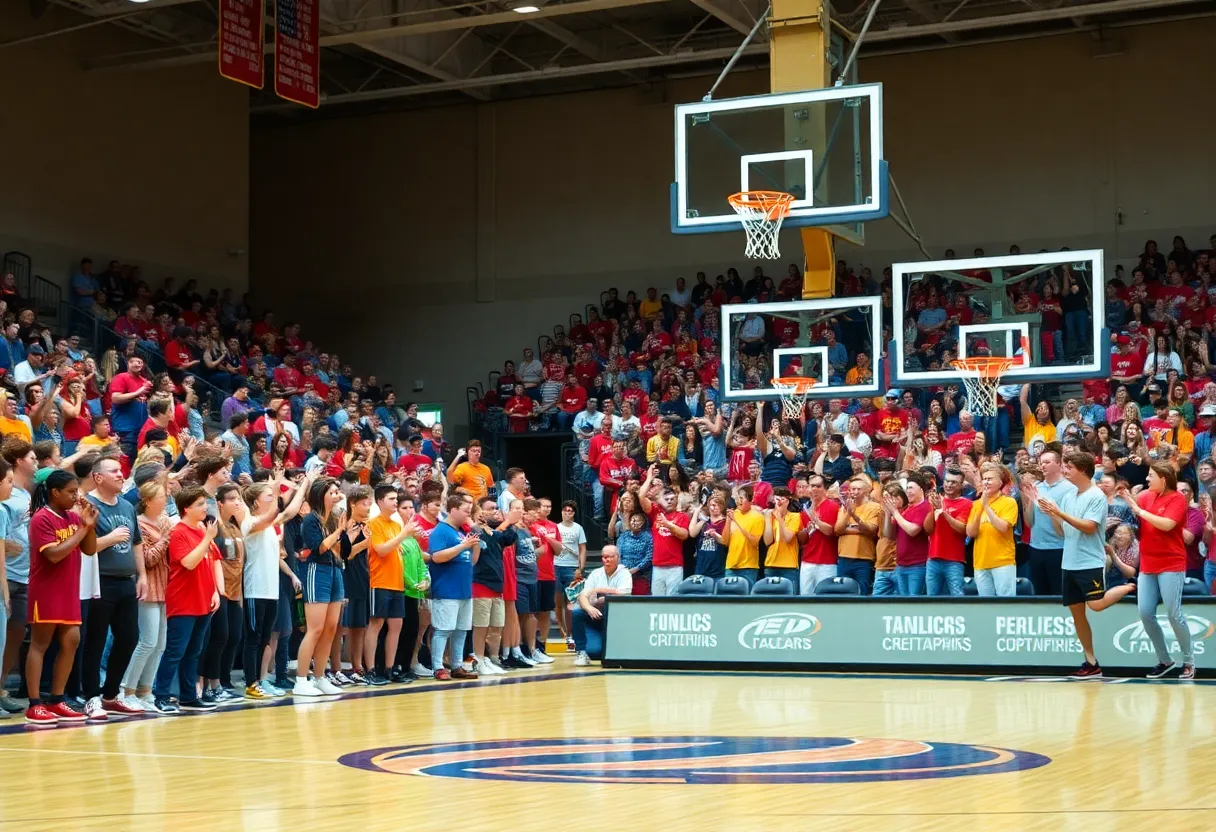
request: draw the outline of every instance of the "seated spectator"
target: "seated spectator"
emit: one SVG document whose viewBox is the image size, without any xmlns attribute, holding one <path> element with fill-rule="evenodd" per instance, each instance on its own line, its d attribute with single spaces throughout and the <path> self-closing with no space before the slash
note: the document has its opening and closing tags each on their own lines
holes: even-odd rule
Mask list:
<svg viewBox="0 0 1216 832">
<path fill-rule="evenodd" d="M 571 627 L 576 651 L 574 666 L 588 666 L 593 658 L 599 660 L 603 654 L 603 610 L 606 597 L 612 595 L 628 595 L 632 593 L 632 577 L 628 569 L 621 568 L 619 550 L 614 546 L 605 546 L 601 554 L 603 566 L 594 570 L 588 575 L 578 596 L 573 610 Z"/>
</svg>

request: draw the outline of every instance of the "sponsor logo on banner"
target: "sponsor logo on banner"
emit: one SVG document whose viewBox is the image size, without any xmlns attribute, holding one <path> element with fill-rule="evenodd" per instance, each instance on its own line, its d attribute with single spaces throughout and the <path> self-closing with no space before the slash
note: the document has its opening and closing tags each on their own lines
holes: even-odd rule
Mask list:
<svg viewBox="0 0 1216 832">
<path fill-rule="evenodd" d="M 885 634 L 882 643 L 883 649 L 889 652 L 919 652 L 954 651 L 971 652 L 972 643 L 967 634 L 965 615 L 883 615 Z"/>
<path fill-rule="evenodd" d="M 1037 615 L 1001 615 L 996 617 L 996 651 L 1003 653 L 1044 653 L 1079 654 L 1083 652 L 1079 641 L 1076 637 L 1075 623 L 1070 615 L 1054 614 Z"/>
<path fill-rule="evenodd" d="M 771 614 L 753 620 L 742 628 L 738 636 L 739 643 L 744 647 L 750 649 L 795 650 L 810 650 L 812 646 L 811 637 L 820 630 L 821 624 L 818 618 L 809 614 L 791 612 Z"/>
<path fill-rule="evenodd" d="M 652 647 L 700 647 L 713 648 L 717 646 L 717 636 L 712 633 L 712 619 L 710 613 L 650 613 L 649 618 L 649 642 Z"/>
<path fill-rule="evenodd" d="M 1152 654 L 1154 649 L 1142 623 L 1138 621 L 1122 628 L 1115 633 L 1113 640 L 1114 647 L 1125 654 Z M 1196 654 L 1204 654 L 1206 646 L 1204 642 L 1216 632 L 1216 625 L 1204 618 L 1194 615 L 1186 615 L 1185 617 Z M 1167 648 L 1174 652 L 1179 649 L 1167 616 L 1159 615 L 1157 620 L 1165 635 Z"/>
</svg>

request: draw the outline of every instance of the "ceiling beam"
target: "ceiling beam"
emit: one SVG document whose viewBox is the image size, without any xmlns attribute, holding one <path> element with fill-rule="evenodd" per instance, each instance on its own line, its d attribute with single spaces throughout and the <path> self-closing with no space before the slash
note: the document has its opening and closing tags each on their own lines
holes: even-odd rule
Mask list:
<svg viewBox="0 0 1216 832">
<path fill-rule="evenodd" d="M 932 10 L 924 4 L 923 0 L 905 0 L 905 3 L 909 10 L 928 23 L 935 23 L 941 21 L 942 17 L 934 14 Z M 943 39 L 950 43 L 957 43 L 958 37 L 952 33 L 947 33 L 942 35 Z"/>
<path fill-rule="evenodd" d="M 743 35 L 749 35 L 753 24 L 745 22 L 720 6 L 715 0 L 690 0 L 695 5 Z"/>
<path fill-rule="evenodd" d="M 526 16 L 510 11 L 451 18 L 441 18 L 398 26 L 354 31 L 322 36 L 319 41 L 321 47 L 344 45 L 361 45 L 365 43 L 401 37 L 454 31 L 491 25 L 519 23 L 526 19 L 531 22 L 567 15 L 665 3 L 670 0 L 575 0 L 571 2 L 550 5 Z M 188 47 L 197 50 L 185 55 L 147 60 L 128 60 L 120 57 L 115 60 L 98 59 L 89 66 L 93 71 L 134 70 L 152 69 L 211 62 L 215 60 L 213 41 Z M 267 54 L 273 53 L 273 41 L 269 39 L 264 49 Z"/>
</svg>

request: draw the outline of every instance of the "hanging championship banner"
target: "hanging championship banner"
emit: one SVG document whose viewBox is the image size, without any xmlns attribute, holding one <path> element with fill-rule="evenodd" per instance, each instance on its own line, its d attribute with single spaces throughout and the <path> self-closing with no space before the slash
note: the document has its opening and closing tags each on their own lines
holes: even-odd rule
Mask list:
<svg viewBox="0 0 1216 832">
<path fill-rule="evenodd" d="M 264 85 L 264 20 L 265 0 L 218 0 L 218 50 L 219 72 L 224 77 L 261 90 Z"/>
<path fill-rule="evenodd" d="M 316 109 L 320 102 L 319 0 L 275 0 L 276 13 L 274 65 L 275 75 L 275 92 L 281 98 Z"/>
</svg>

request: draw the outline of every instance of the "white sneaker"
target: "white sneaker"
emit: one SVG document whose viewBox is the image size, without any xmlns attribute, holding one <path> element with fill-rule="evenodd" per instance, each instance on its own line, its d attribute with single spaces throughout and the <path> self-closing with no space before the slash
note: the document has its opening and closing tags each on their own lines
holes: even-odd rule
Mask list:
<svg viewBox="0 0 1216 832">
<path fill-rule="evenodd" d="M 161 712 L 156 708 L 154 695 L 150 693 L 142 696 L 138 696 L 132 697 L 137 700 L 146 711 L 153 714 L 158 714 Z"/>
<path fill-rule="evenodd" d="M 302 677 L 297 677 L 292 693 L 295 696 L 315 697 L 323 695 L 313 681 Z"/>
<path fill-rule="evenodd" d="M 591 662 L 588 654 L 584 651 L 578 651 L 573 661 L 573 665 L 579 667 L 584 667 L 589 666 Z"/>
<path fill-rule="evenodd" d="M 134 695 L 123 695 L 119 697 L 119 701 L 128 708 L 145 712 L 157 713 L 154 708 L 150 710 L 147 704 Z"/>
<path fill-rule="evenodd" d="M 100 696 L 95 696 L 87 701 L 85 711 L 87 720 L 91 722 L 101 722 L 108 721 L 109 717 L 103 706 L 102 701 Z"/>
<path fill-rule="evenodd" d="M 479 677 L 483 677 L 499 675 L 505 675 L 505 671 L 497 666 L 487 658 L 484 657 L 478 660 L 476 667 Z"/>
<path fill-rule="evenodd" d="M 314 683 L 321 695 L 341 695 L 342 689 L 332 683 L 327 679 L 323 677 L 318 677 Z"/>
<path fill-rule="evenodd" d="M 519 648 L 512 648 L 512 657 L 530 667 L 535 667 L 538 663 L 527 656 L 525 656 Z"/>
<path fill-rule="evenodd" d="M 423 678 L 433 678 L 434 674 L 432 670 L 417 663 L 411 666 L 410 670 L 416 677 Z"/>
<path fill-rule="evenodd" d="M 538 650 L 533 650 L 531 653 L 531 658 L 535 664 L 551 664 L 555 661 L 553 658 L 542 651 Z"/>
</svg>

